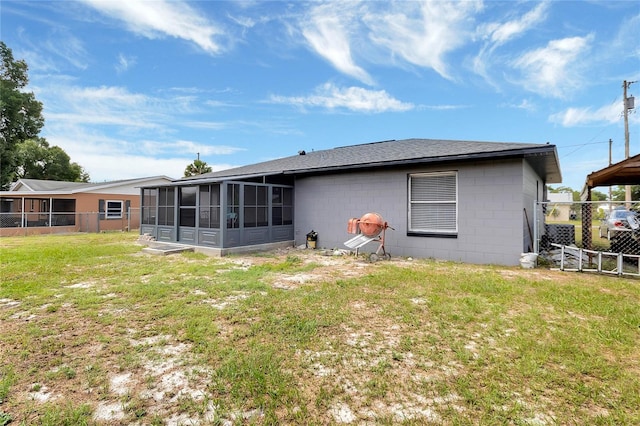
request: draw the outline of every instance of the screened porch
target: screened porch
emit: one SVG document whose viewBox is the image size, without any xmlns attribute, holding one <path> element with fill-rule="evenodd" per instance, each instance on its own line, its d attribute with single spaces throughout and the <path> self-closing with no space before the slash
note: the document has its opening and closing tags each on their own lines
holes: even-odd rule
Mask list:
<svg viewBox="0 0 640 426">
<path fill-rule="evenodd" d="M 293 215 L 293 187 L 289 185 L 237 181 L 207 182 L 202 181 L 196 184 L 192 182 L 180 182 L 170 186 L 145 187 L 141 189 L 142 204 L 141 209 L 141 235 L 150 235 L 157 241 L 218 248 L 229 248 L 289 241 L 294 240 Z"/>
</svg>

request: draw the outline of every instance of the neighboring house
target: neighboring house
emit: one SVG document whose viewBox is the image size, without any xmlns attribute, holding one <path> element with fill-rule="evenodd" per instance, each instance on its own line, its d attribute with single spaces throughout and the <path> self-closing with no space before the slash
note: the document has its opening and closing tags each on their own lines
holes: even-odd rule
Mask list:
<svg viewBox="0 0 640 426">
<path fill-rule="evenodd" d="M 550 193 L 547 194 L 548 203 L 546 210 L 546 214 L 549 220 L 558 221 L 568 221 L 575 218 L 571 215 L 575 216 L 575 212 L 573 209 L 573 193 L 569 192 Z"/>
<path fill-rule="evenodd" d="M 307 232 L 317 231 L 317 247 L 345 249 L 344 242 L 353 237 L 347 233 L 348 220 L 376 211 L 395 229 L 386 231 L 385 248 L 394 255 L 444 259 L 473 263 L 517 265 L 522 252 L 532 249 L 531 220 L 535 200 L 545 200 L 546 184 L 562 182 L 555 145 L 544 144 L 499 143 L 418 139 L 379 142 L 311 152 L 300 151 L 298 155 L 178 180 L 168 185 L 147 186 L 142 189 L 142 216 L 141 233 L 151 235 L 160 241 L 184 243 L 222 254 L 236 250 L 264 248 L 274 244 L 305 244 Z M 374 251 L 378 246 L 371 242 L 360 251 Z"/>
<path fill-rule="evenodd" d="M 170 183 L 172 179 L 165 176 L 150 177 L 98 183 L 86 183 L 25 179 L 21 179 L 14 183 L 9 191 L 0 191 L 0 236 L 70 232 L 94 232 L 127 228 L 136 229 L 139 225 L 139 210 L 135 210 L 137 214 L 129 216 L 130 209 L 140 209 L 140 187 L 147 185 L 160 185 Z"/>
</svg>

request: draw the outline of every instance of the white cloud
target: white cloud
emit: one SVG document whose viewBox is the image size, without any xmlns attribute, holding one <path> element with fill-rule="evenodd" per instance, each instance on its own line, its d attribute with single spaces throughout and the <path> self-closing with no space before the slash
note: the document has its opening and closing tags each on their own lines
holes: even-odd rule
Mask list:
<svg viewBox="0 0 640 426">
<path fill-rule="evenodd" d="M 499 47 L 521 36 L 535 27 L 546 19 L 549 6 L 549 1 L 544 1 L 537 4 L 533 9 L 514 19 L 503 22 L 493 22 L 480 25 L 477 30 L 478 34 L 485 42 L 480 51 L 472 60 L 472 65 L 473 71 L 483 77 L 486 81 L 495 86 L 491 74 L 488 70 L 495 62 L 494 52 Z"/>
<path fill-rule="evenodd" d="M 24 59 L 28 64 L 30 72 L 43 73 L 60 72 L 69 68 L 69 64 L 74 68 L 82 70 L 87 70 L 91 62 L 90 55 L 85 48 L 83 40 L 76 37 L 64 27 L 56 27 L 44 36 L 39 35 L 36 39 L 32 33 L 21 28 L 17 35 L 21 40 L 24 45 L 13 53 L 16 58 Z"/>
<path fill-rule="evenodd" d="M 197 153 L 211 166 L 214 171 L 230 168 L 229 164 L 212 162 L 207 157 L 226 155 L 241 151 L 244 149 L 227 146 L 212 146 L 187 140 L 163 141 L 147 139 L 121 139 L 105 135 L 94 130 L 80 126 L 54 126 L 44 134 L 50 144 L 62 147 L 69 155 L 73 161 L 81 165 L 90 175 L 91 181 L 97 182 L 160 175 L 176 178 L 182 177 L 185 167 L 196 158 Z"/>
<path fill-rule="evenodd" d="M 369 85 L 375 84 L 374 80 L 357 60 L 378 63 L 386 65 L 402 63 L 432 69 L 445 78 L 453 79 L 445 57 L 472 39 L 473 18 L 482 8 L 482 2 L 478 0 L 461 2 L 457 1 L 367 2 L 332 2 L 320 4 L 312 9 L 309 18 L 300 22 L 301 32 L 311 49 L 326 59 L 339 71 Z"/>
<path fill-rule="evenodd" d="M 524 99 L 517 103 L 512 103 L 514 102 L 500 104 L 500 106 L 506 108 L 521 109 L 527 111 L 535 111 L 536 109 L 536 105 L 529 100 L 528 99 Z"/>
<path fill-rule="evenodd" d="M 453 110 L 469 108 L 469 105 L 463 105 L 457 104 L 459 105 L 449 104 L 443 104 L 439 105 L 421 105 L 417 107 L 418 109 L 423 110 L 433 110 L 438 111 Z"/>
<path fill-rule="evenodd" d="M 49 39 L 40 43 L 40 45 L 51 53 L 60 57 L 66 62 L 71 64 L 75 67 L 82 70 L 86 70 L 89 64 L 88 55 L 87 51 L 85 50 L 83 41 L 70 34 L 66 30 L 56 29 L 56 39 Z"/>
<path fill-rule="evenodd" d="M 153 147 L 159 151 L 188 153 L 194 155 L 199 153 L 203 156 L 216 155 L 228 155 L 243 151 L 247 149 L 224 145 L 208 145 L 191 141 L 183 140 L 178 140 L 173 142 L 157 142 L 153 144 Z"/>
<path fill-rule="evenodd" d="M 560 98 L 565 96 L 571 91 L 583 85 L 580 63 L 582 57 L 589 49 L 594 36 L 591 34 L 585 37 L 575 37 L 553 40 L 548 43 L 546 47 L 533 50 L 526 53 L 513 62 L 513 66 L 521 71 L 523 75 L 521 83 L 526 89 L 541 95 Z"/>
<path fill-rule="evenodd" d="M 201 112 L 197 96 L 171 91 L 163 96 L 153 96 L 131 92 L 124 88 L 111 86 L 91 87 L 74 86 L 72 81 L 62 79 L 46 82 L 39 77 L 36 84 L 49 83 L 35 87 L 38 99 L 43 100 L 46 123 L 42 133 L 51 145 L 59 145 L 75 161 L 88 171 L 93 181 L 102 181 L 162 174 L 174 177 L 181 177 L 184 169 L 200 153 L 202 157 L 230 155 L 245 149 L 226 145 L 210 145 L 206 141 L 189 140 L 182 136 L 175 137 L 185 126 L 180 118 Z M 227 164 L 213 164 L 208 161 L 215 171 L 228 168 Z"/>
<path fill-rule="evenodd" d="M 393 3 L 397 6 L 393 11 L 375 12 L 368 13 L 365 20 L 371 32 L 369 37 L 375 44 L 388 50 L 393 58 L 398 57 L 411 64 L 432 69 L 444 78 L 453 79 L 445 59 L 446 55 L 464 45 L 471 37 L 471 32 L 468 28 L 473 26 L 473 17 L 482 7 L 482 1 L 455 1 L 451 2 L 443 1 L 425 1 L 423 2 L 405 2 Z"/>
<path fill-rule="evenodd" d="M 129 0 L 125 1 L 103 0 L 82 0 L 87 4 L 104 14 L 124 22 L 130 31 L 151 39 L 160 38 L 164 36 L 169 36 L 186 40 L 194 43 L 207 53 L 216 54 L 221 52 L 222 48 L 215 37 L 223 34 L 222 30 L 184 2 L 160 0 L 150 1 Z"/>
<path fill-rule="evenodd" d="M 413 104 L 402 102 L 392 97 L 384 90 L 377 91 L 356 87 L 340 88 L 331 83 L 327 83 L 317 88 L 314 94 L 307 96 L 298 97 L 272 96 L 270 101 L 276 103 L 289 104 L 302 107 L 318 107 L 330 109 L 339 109 L 343 108 L 353 111 L 375 113 L 394 111 L 406 111 L 414 108 Z"/>
<path fill-rule="evenodd" d="M 164 113 L 160 105 L 165 104 L 164 108 L 169 112 L 169 102 L 151 98 L 141 94 L 130 93 L 125 88 L 104 86 L 100 87 L 50 86 L 46 89 L 38 88 L 39 96 L 43 101 L 45 107 L 44 114 L 47 121 L 51 120 L 59 123 L 64 122 L 75 125 L 87 124 L 100 125 L 123 126 L 133 128 L 156 128 L 165 126 L 159 115 Z"/>
<path fill-rule="evenodd" d="M 569 108 L 562 112 L 554 114 L 549 117 L 549 121 L 555 123 L 560 124 L 565 127 L 572 127 L 596 123 L 613 123 L 620 122 L 622 118 L 622 101 L 603 106 L 597 109 L 593 109 L 589 107 L 583 108 Z"/>
<path fill-rule="evenodd" d="M 195 155 L 180 157 L 160 158 L 141 155 L 117 155 L 89 154 L 82 152 L 68 152 L 71 156 L 72 160 L 78 163 L 89 173 L 92 182 L 97 182 L 153 176 L 164 175 L 174 178 L 179 178 L 183 176 L 186 166 L 194 161 Z M 207 162 L 212 168 L 212 172 L 229 168 L 230 166 L 226 164 L 212 164 Z"/>
<path fill-rule="evenodd" d="M 126 56 L 122 53 L 118 55 L 118 61 L 116 65 L 115 66 L 116 72 L 120 74 L 126 71 L 136 64 L 137 60 L 135 57 L 130 56 Z"/>
<path fill-rule="evenodd" d="M 608 51 L 612 51 L 618 61 L 624 58 L 631 58 L 640 59 L 640 43 L 638 43 L 638 35 L 640 32 L 640 13 L 621 21 L 616 37 L 610 42 Z"/>
<path fill-rule="evenodd" d="M 221 130 L 227 128 L 230 124 L 222 122 L 200 121 L 188 121 L 181 124 L 187 127 L 202 129 Z M 204 102 L 208 105 L 213 105 L 208 102 Z"/>
<path fill-rule="evenodd" d="M 548 1 L 544 1 L 537 4 L 534 8 L 518 18 L 502 23 L 491 23 L 480 26 L 479 30 L 482 35 L 490 40 L 491 43 L 495 46 L 501 45 L 506 43 L 528 31 L 546 19 L 549 3 Z"/>
<path fill-rule="evenodd" d="M 345 9 L 346 3 L 341 3 L 339 8 L 336 3 L 319 6 L 313 9 L 309 20 L 301 23 L 303 36 L 314 51 L 328 61 L 339 71 L 353 77 L 366 84 L 373 85 L 373 79 L 366 71 L 355 63 L 351 49 L 350 33 L 349 28 L 356 23 Z"/>
</svg>

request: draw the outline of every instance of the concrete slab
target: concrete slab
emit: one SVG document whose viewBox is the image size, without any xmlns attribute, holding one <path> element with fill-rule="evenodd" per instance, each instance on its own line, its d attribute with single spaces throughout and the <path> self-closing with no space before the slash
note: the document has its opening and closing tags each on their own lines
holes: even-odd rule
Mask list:
<svg viewBox="0 0 640 426">
<path fill-rule="evenodd" d="M 142 252 L 155 255 L 160 255 L 164 256 L 174 254 L 185 252 L 193 252 L 195 247 L 190 246 L 171 244 L 166 243 L 150 242 L 148 246 L 142 249 Z"/>
</svg>

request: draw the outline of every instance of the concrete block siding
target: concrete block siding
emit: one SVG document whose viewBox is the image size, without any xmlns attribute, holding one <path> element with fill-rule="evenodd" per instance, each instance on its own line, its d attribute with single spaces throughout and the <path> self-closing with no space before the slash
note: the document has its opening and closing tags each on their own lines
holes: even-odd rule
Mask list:
<svg viewBox="0 0 640 426">
<path fill-rule="evenodd" d="M 523 159 L 506 160 L 426 166 L 407 169 L 388 168 L 375 171 L 363 171 L 308 177 L 297 177 L 295 184 L 295 244 L 304 244 L 307 233 L 313 229 L 318 232 L 318 246 L 328 248 L 346 248 L 342 243 L 352 237 L 347 232 L 347 221 L 353 217 L 359 217 L 368 212 L 378 212 L 395 230 L 387 230 L 385 245 L 388 251 L 397 256 L 429 257 L 471 263 L 517 265 L 524 246 L 525 230 L 523 219 L 523 208 L 532 208 L 537 187 L 543 186 L 533 170 Z M 444 171 L 458 171 L 458 238 L 407 235 L 408 217 L 408 174 Z M 374 251 L 378 246 L 375 242 L 364 246 L 362 251 Z"/>
</svg>

